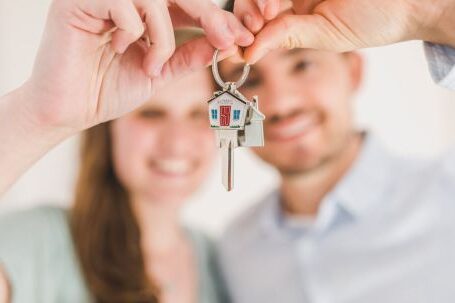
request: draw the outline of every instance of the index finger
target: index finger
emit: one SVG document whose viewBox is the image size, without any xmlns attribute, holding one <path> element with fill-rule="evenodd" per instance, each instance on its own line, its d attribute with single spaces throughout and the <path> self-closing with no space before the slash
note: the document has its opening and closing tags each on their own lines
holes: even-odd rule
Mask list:
<svg viewBox="0 0 455 303">
<path fill-rule="evenodd" d="M 175 49 L 175 42 L 172 23 L 166 3 L 162 0 L 148 1 L 150 0 L 136 0 L 139 7 L 141 8 L 146 26 L 148 37 L 150 40 L 150 45 L 144 60 L 143 66 L 146 74 L 152 77 L 155 77 L 159 75 L 164 64 L 172 55 Z"/>
<path fill-rule="evenodd" d="M 106 20 L 111 20 L 117 28 L 112 37 L 112 45 L 116 52 L 123 53 L 129 45 L 140 38 L 144 30 L 141 19 L 137 10 L 131 0 L 106 1 L 85 1 L 80 4 L 81 10 L 90 15 L 96 18 Z"/>
<path fill-rule="evenodd" d="M 239 20 L 232 18 L 233 17 L 232 13 L 224 11 L 209 0 L 175 0 L 176 5 L 180 8 L 194 20 L 198 20 L 200 25 L 205 31 L 208 39 L 214 47 L 221 49 L 226 49 L 235 44 L 242 46 L 248 46 L 253 42 L 254 38 L 253 34 L 248 29 L 243 26 Z"/>
</svg>

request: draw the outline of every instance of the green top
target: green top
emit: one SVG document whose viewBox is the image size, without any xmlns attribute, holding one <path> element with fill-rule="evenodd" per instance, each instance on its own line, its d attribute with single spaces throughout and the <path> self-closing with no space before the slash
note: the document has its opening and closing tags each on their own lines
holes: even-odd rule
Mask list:
<svg viewBox="0 0 455 303">
<path fill-rule="evenodd" d="M 42 207 L 29 210 L 0 216 L 0 263 L 6 273 L 11 285 L 13 298 L 12 303 L 73 303 L 91 302 L 90 295 L 83 279 L 75 252 L 68 224 L 68 213 L 64 209 L 53 207 Z M 223 303 L 227 301 L 215 262 L 214 249 L 210 241 L 202 234 L 193 230 L 188 230 L 197 256 L 199 280 L 199 303 Z"/>
</svg>

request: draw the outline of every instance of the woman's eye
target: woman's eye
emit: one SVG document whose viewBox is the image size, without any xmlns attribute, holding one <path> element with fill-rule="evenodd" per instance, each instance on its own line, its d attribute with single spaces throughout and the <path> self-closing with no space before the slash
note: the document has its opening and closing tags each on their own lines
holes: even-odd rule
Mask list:
<svg viewBox="0 0 455 303">
<path fill-rule="evenodd" d="M 306 61 L 300 61 L 296 63 L 293 68 L 293 72 L 297 72 L 304 71 L 310 66 L 310 62 Z"/>
<path fill-rule="evenodd" d="M 157 110 L 143 110 L 139 112 L 139 115 L 141 118 L 154 119 L 160 118 L 165 116 L 164 112 Z"/>
<path fill-rule="evenodd" d="M 191 118 L 195 120 L 208 120 L 208 111 L 204 110 L 199 110 L 191 113 Z"/>
</svg>

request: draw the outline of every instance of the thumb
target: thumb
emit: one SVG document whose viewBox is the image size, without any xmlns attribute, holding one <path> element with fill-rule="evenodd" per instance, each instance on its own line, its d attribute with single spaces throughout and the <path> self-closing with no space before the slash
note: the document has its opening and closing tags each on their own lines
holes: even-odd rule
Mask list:
<svg viewBox="0 0 455 303">
<path fill-rule="evenodd" d="M 337 23 L 320 14 L 313 15 L 283 15 L 272 21 L 267 24 L 256 37 L 254 43 L 245 50 L 244 56 L 246 61 L 251 64 L 254 64 L 267 54 L 270 50 L 281 49 L 307 48 L 342 52 L 352 50 L 356 48 L 353 42 L 355 37 L 347 31 L 341 29 L 336 26 Z"/>
</svg>

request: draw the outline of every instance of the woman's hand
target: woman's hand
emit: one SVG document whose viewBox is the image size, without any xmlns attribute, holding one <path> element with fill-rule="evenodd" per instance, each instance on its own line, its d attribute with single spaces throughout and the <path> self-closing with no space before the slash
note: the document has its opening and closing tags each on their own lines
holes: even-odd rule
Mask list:
<svg viewBox="0 0 455 303">
<path fill-rule="evenodd" d="M 233 15 L 220 9 L 209 0 L 54 0 L 50 9 L 40 48 L 31 77 L 23 86 L 0 99 L 0 194 L 4 192 L 23 172 L 52 147 L 73 134 L 95 125 L 118 117 L 136 108 L 149 99 L 157 87 L 172 80 L 175 76 L 209 65 L 215 47 L 224 50 L 224 55 L 235 52 L 238 46 L 249 46 L 255 38 Z M 203 27 L 207 37 L 191 41 L 175 50 L 173 28 L 187 25 Z"/>
<path fill-rule="evenodd" d="M 209 0 L 54 0 L 51 7 L 41 46 L 32 76 L 24 87 L 29 100 L 23 105 L 43 123 L 78 131 L 119 116 L 134 109 L 149 98 L 158 85 L 192 69 L 203 67 L 210 62 L 214 47 L 235 52 L 236 45 L 246 46 L 252 43 L 253 35 L 231 14 L 221 10 Z M 175 26 L 189 26 L 201 26 L 208 37 L 191 42 L 176 51 L 173 32 Z"/>
<path fill-rule="evenodd" d="M 245 52 L 245 59 L 253 64 L 269 51 L 278 48 L 310 48 L 337 51 L 347 51 L 362 48 L 378 46 L 415 39 L 455 46 L 455 0 L 292 0 L 236 0 L 234 11 L 237 17 L 253 32 L 258 33 L 254 42 Z M 277 17 L 287 6 L 293 8 L 286 11 Z"/>
</svg>

